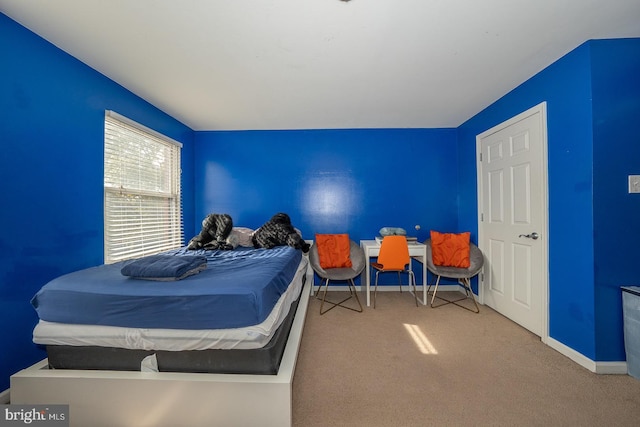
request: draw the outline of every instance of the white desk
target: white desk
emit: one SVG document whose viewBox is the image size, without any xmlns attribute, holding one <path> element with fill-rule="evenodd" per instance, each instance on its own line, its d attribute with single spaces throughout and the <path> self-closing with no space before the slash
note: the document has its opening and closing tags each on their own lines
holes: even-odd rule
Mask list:
<svg viewBox="0 0 640 427">
<path fill-rule="evenodd" d="M 370 295 L 371 273 L 370 258 L 379 256 L 380 243 L 375 240 L 361 240 L 360 245 L 363 249 L 365 253 L 366 270 L 365 277 L 366 292 L 367 302 L 367 306 L 370 306 Z M 426 244 L 415 242 L 409 242 L 409 252 L 411 257 L 422 263 L 423 267 L 423 276 L 422 281 L 423 293 L 422 304 L 426 306 L 427 298 L 427 270 L 426 266 L 427 258 Z"/>
</svg>

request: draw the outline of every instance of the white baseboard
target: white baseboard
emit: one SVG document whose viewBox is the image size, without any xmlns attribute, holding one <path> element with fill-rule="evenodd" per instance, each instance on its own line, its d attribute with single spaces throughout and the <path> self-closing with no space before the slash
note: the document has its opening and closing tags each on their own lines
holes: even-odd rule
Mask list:
<svg viewBox="0 0 640 427">
<path fill-rule="evenodd" d="M 390 291 L 394 292 L 398 292 L 398 284 L 394 285 L 378 285 L 378 292 L 386 292 Z M 452 284 L 454 285 L 439 285 L 438 291 L 460 291 L 461 287 L 458 285 Z M 348 286 L 344 285 L 329 285 L 328 291 L 345 291 L 345 292 L 349 290 Z M 314 293 L 318 293 L 317 292 L 320 286 L 319 284 L 315 284 L 313 288 Z M 356 291 L 364 291 L 365 289 L 361 286 L 356 286 Z M 422 285 L 417 285 L 417 289 L 421 290 L 423 289 Z M 403 284 L 403 289 L 408 288 L 408 284 Z M 373 286 L 371 286 L 371 290 L 373 293 Z"/>
<path fill-rule="evenodd" d="M 628 372 L 627 364 L 626 361 L 620 361 L 616 362 L 596 362 L 596 374 L 607 374 L 626 375 Z"/>
<path fill-rule="evenodd" d="M 590 359 L 573 349 L 550 337 L 546 339 L 546 344 L 563 355 L 592 372 L 598 374 L 618 374 L 627 375 L 627 366 L 626 361 L 606 362 L 598 362 Z"/>
</svg>

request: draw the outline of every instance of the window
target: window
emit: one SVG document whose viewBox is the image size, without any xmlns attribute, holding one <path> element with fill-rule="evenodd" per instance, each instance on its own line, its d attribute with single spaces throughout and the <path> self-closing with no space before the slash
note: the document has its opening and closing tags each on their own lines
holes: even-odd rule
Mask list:
<svg viewBox="0 0 640 427">
<path fill-rule="evenodd" d="M 105 264 L 157 253 L 182 246 L 183 242 L 183 235 L 181 205 L 180 160 L 181 144 L 111 111 L 107 111 L 105 117 L 104 174 L 104 199 L 105 216 L 104 220 Z"/>
</svg>

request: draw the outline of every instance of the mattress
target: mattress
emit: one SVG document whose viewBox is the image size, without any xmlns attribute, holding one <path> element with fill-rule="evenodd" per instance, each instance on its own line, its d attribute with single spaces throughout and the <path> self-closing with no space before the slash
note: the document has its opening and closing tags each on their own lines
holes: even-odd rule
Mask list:
<svg viewBox="0 0 640 427">
<path fill-rule="evenodd" d="M 78 347 L 87 346 L 108 347 L 137 350 L 183 351 L 217 349 L 254 349 L 266 346 L 271 340 L 289 312 L 293 302 L 297 299 L 303 286 L 308 263 L 307 258 L 303 257 L 290 284 L 278 300 L 265 320 L 258 324 L 240 328 L 216 329 L 186 329 L 140 328 L 59 323 L 40 320 L 33 331 L 33 341 L 39 345 L 73 346 Z"/>
<path fill-rule="evenodd" d="M 265 321 L 297 272 L 302 258 L 301 251 L 285 245 L 270 249 L 257 249 L 240 247 L 230 251 L 190 251 L 184 248 L 165 253 L 172 256 L 203 255 L 207 257 L 207 268 L 198 274 L 173 282 L 141 280 L 123 276 L 120 271 L 125 262 L 94 267 L 67 274 L 50 281 L 33 297 L 32 303 L 42 321 L 78 325 L 95 325 L 120 327 L 188 330 L 241 328 L 260 324 Z"/>
<path fill-rule="evenodd" d="M 142 371 L 206 373 L 261 375 L 278 375 L 280 366 L 300 299 L 300 293 L 298 293 L 282 323 L 277 329 L 271 339 L 265 346 L 255 349 L 220 349 L 177 351 L 134 350 L 122 348 L 87 346 L 47 345 L 48 367 L 55 369 Z M 152 368 L 148 368 L 150 359 L 153 359 Z"/>
</svg>

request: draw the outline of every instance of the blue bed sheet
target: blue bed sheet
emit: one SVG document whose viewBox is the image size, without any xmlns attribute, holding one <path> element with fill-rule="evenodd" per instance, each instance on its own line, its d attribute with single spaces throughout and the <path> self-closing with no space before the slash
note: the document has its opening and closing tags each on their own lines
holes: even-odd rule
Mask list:
<svg viewBox="0 0 640 427">
<path fill-rule="evenodd" d="M 203 255 L 207 257 L 207 268 L 198 274 L 179 281 L 152 281 L 135 279 L 121 275 L 122 263 L 98 266 L 63 275 L 47 283 L 30 301 L 42 320 L 61 323 L 102 325 L 141 328 L 195 329 L 216 329 L 244 327 L 261 323 L 268 315 L 279 298 L 293 279 L 301 259 L 301 251 L 285 246 L 269 249 L 238 248 L 232 251 L 189 251 L 184 248 L 164 253 L 175 256 Z"/>
</svg>

